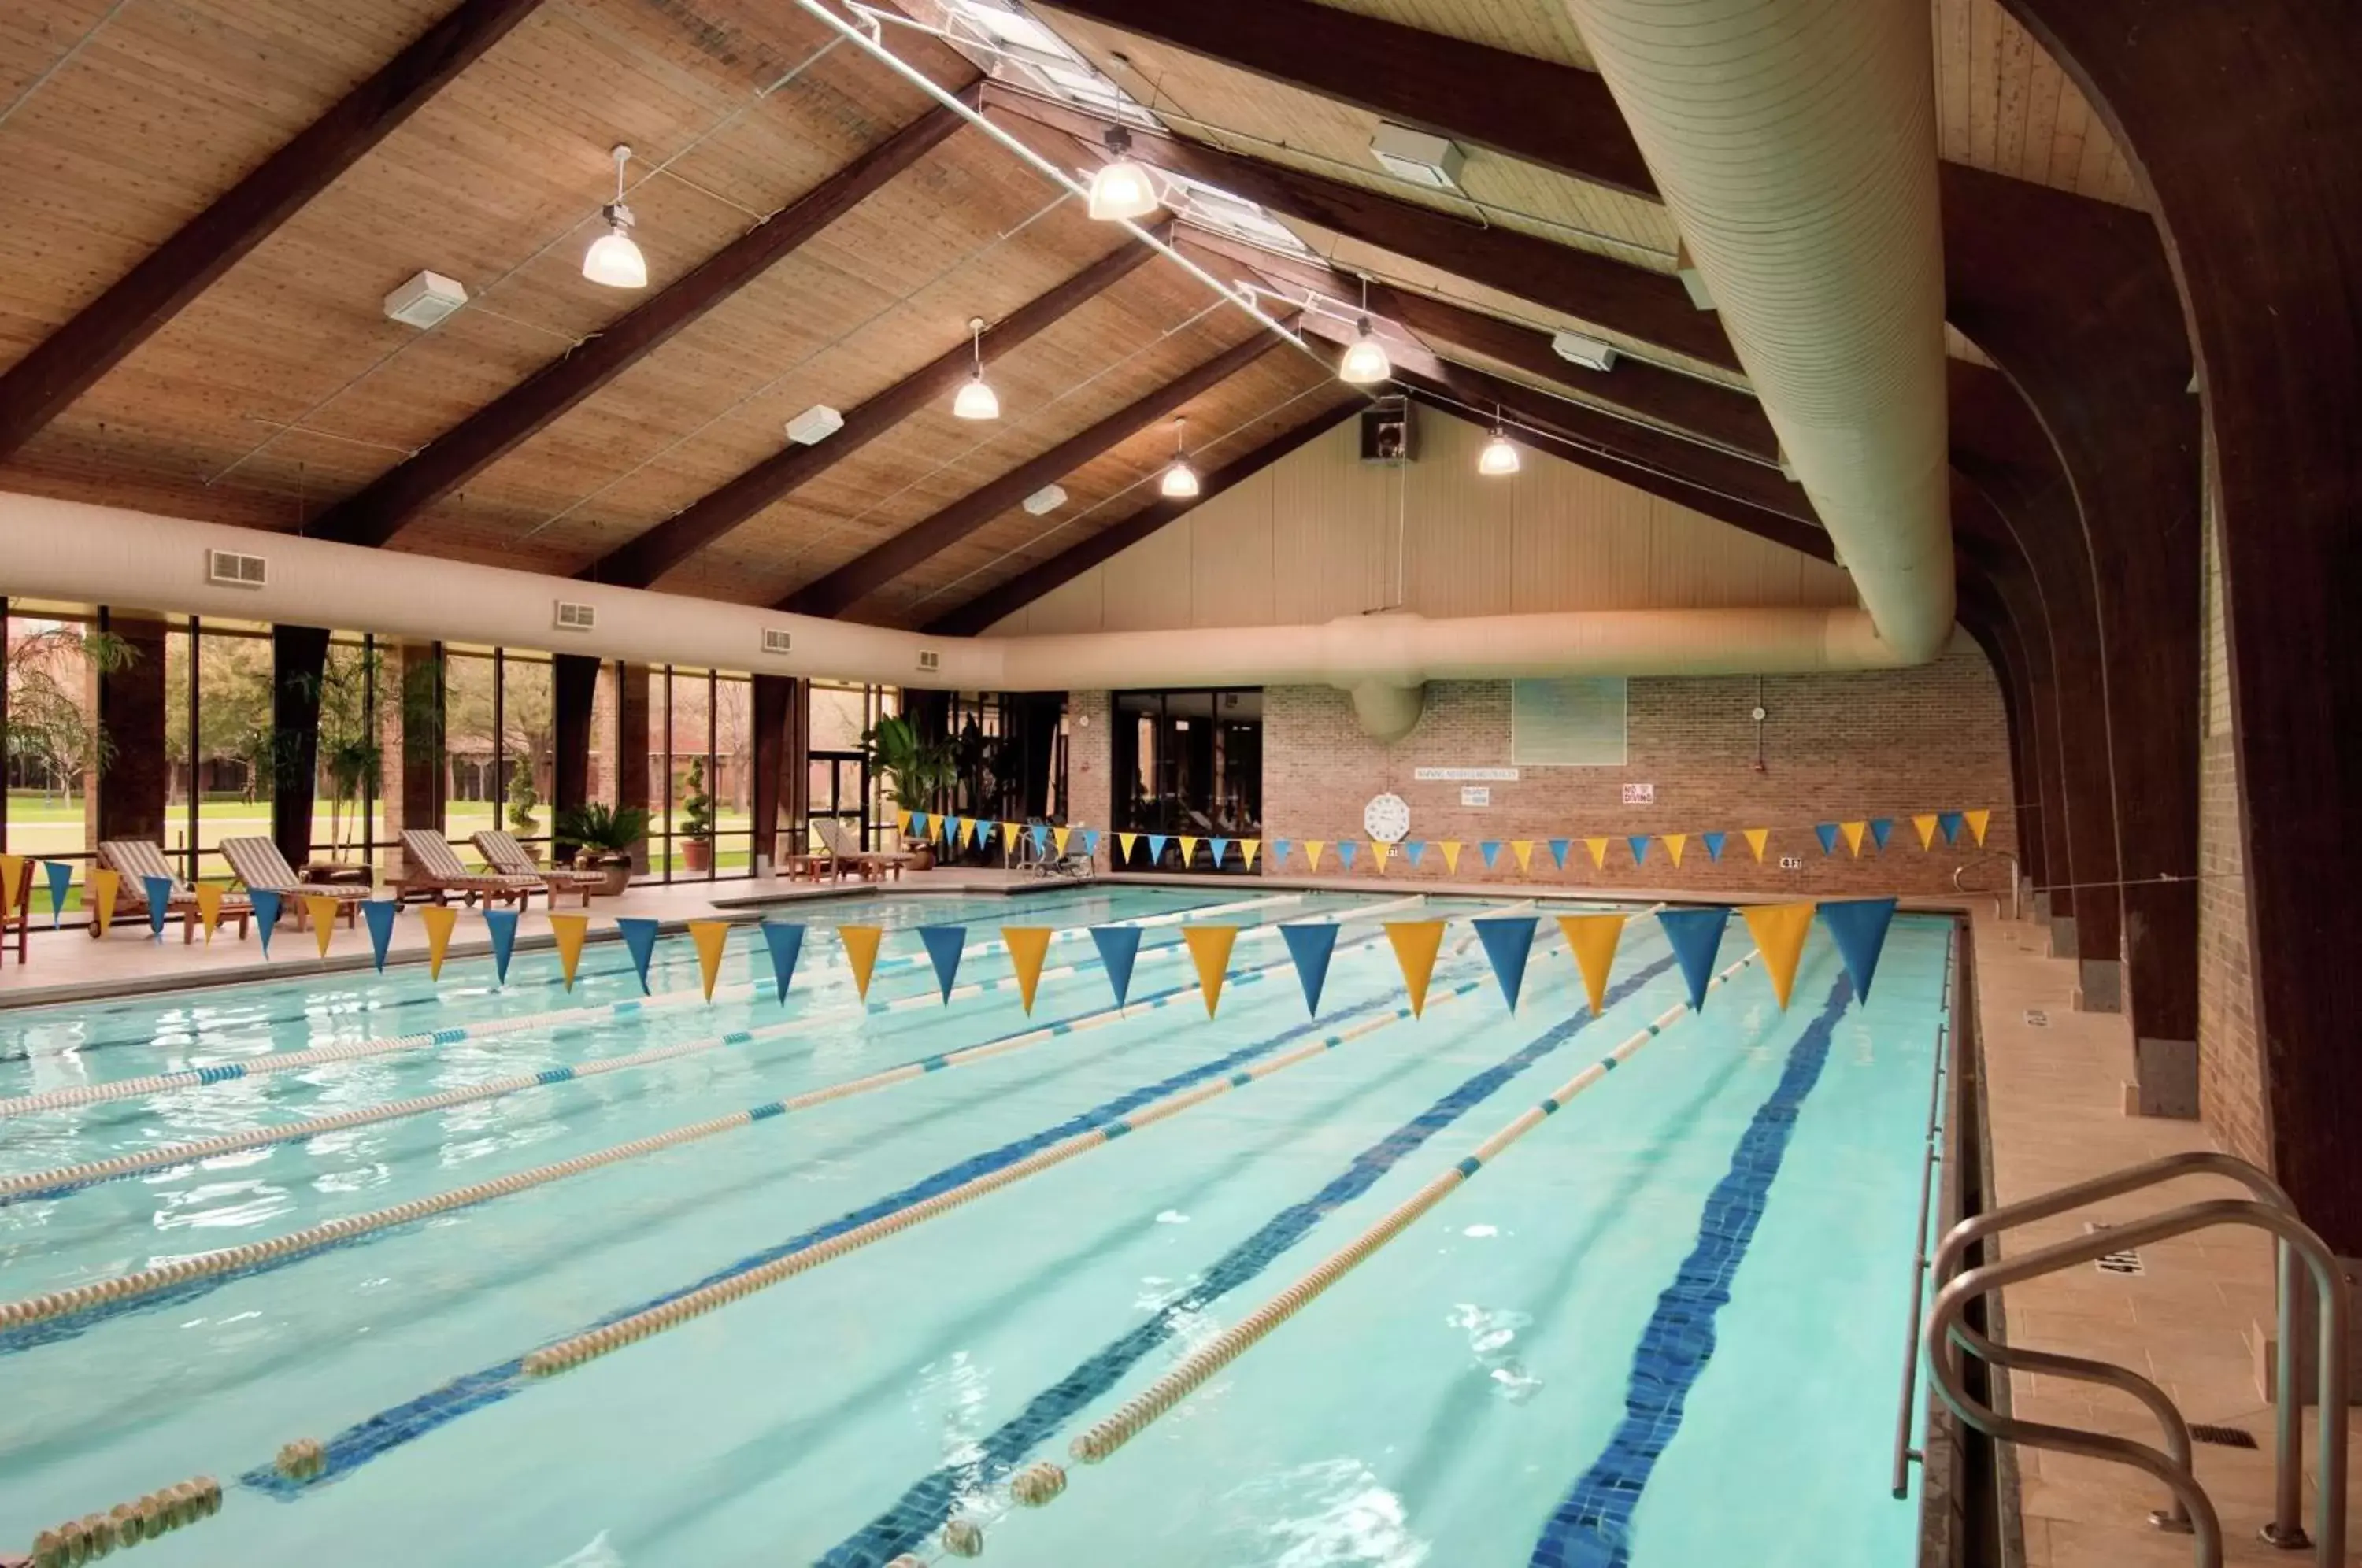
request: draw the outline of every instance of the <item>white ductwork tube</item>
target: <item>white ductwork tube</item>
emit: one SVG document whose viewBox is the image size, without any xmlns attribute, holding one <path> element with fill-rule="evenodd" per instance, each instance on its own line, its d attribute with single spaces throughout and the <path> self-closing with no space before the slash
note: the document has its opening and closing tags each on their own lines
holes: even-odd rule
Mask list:
<svg viewBox="0 0 2362 1568">
<path fill-rule="evenodd" d="M 1946 447 L 1944 308 L 1929 7 L 1921 0 L 1562 0 L 1624 114 L 1788 458 L 1882 635 L 1913 662 L 1939 654 L 1954 627 Z"/>
<path fill-rule="evenodd" d="M 1860 611 L 1803 608 L 1582 612 L 1434 620 L 1409 613 L 1355 616 L 1322 624 L 977 638 L 935 636 L 433 558 L 0 492 L 0 594 L 237 621 L 307 624 L 407 639 L 499 645 L 641 662 L 954 690 L 1057 690 L 1185 685 L 1324 684 L 1354 693 L 1367 723 L 1405 734 L 1419 716 L 1418 688 L 1429 680 L 1598 675 L 1714 675 L 1872 669 L 1904 663 Z M 258 587 L 212 580 L 210 551 L 261 558 L 263 580 Z M 559 629 L 558 603 L 590 607 L 590 630 Z M 788 653 L 766 652 L 766 631 L 789 634 Z"/>
</svg>

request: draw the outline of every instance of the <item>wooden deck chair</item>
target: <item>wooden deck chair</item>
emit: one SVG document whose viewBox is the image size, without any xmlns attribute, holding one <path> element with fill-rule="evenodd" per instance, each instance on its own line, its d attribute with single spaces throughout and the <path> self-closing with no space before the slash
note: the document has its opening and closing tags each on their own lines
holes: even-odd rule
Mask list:
<svg viewBox="0 0 2362 1568">
<path fill-rule="evenodd" d="M 583 906 L 588 909 L 592 892 L 604 885 L 606 878 L 602 871 L 540 867 L 512 834 L 504 831 L 481 829 L 471 835 L 471 842 L 489 866 L 500 874 L 520 878 L 531 877 L 546 889 L 553 909 L 560 892 L 579 892 Z"/>
<path fill-rule="evenodd" d="M 164 878 L 172 884 L 167 900 L 167 914 L 182 917 L 184 944 L 193 941 L 199 929 L 200 912 L 194 889 L 171 870 L 160 845 L 142 840 L 104 841 L 99 847 L 100 861 L 122 876 L 122 891 L 137 898 L 141 908 L 148 908 L 148 885 L 150 878 Z M 247 936 L 252 911 L 250 900 L 241 896 L 226 896 L 219 909 L 222 920 L 236 920 L 240 941 Z M 94 938 L 98 932 L 94 921 L 90 928 Z"/>
<path fill-rule="evenodd" d="M 506 902 L 515 902 L 521 910 L 529 907 L 530 896 L 544 888 L 540 878 L 509 875 L 497 870 L 470 871 L 438 831 L 425 829 L 407 829 L 403 831 L 403 873 L 395 887 L 398 899 L 422 893 L 439 905 L 456 892 L 471 907 L 480 896 L 488 906 Z"/>
<path fill-rule="evenodd" d="M 308 928 L 308 897 L 327 897 L 337 900 L 347 926 L 356 925 L 359 905 L 370 898 L 370 889 L 351 885 L 305 883 L 298 878 L 272 839 L 262 836 L 225 837 L 218 847 L 239 881 L 250 891 L 265 890 L 278 893 L 294 911 L 297 930 Z"/>
</svg>

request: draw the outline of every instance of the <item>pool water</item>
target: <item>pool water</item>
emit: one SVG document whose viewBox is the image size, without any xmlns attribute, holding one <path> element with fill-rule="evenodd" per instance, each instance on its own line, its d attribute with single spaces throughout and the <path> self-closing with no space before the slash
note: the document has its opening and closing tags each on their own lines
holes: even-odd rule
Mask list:
<svg viewBox="0 0 2362 1568">
<path fill-rule="evenodd" d="M 1758 963 L 1683 1017 L 1101 1465 L 1069 1461 L 1074 1436 L 1306 1272 L 1518 1114 L 1682 999 L 1683 985 L 1654 921 L 1632 921 L 1599 1019 L 1546 918 L 1516 1015 L 1506 1010 L 1464 918 L 1489 905 L 1322 895 L 1242 909 L 1236 883 L 1206 892 L 1066 889 L 1019 900 L 880 897 L 801 910 L 813 933 L 784 1009 L 755 937 L 734 935 L 717 1003 L 576 1016 L 505 1033 L 0 1120 L 0 1179 L 750 1030 L 756 1037 L 624 1069 L 0 1201 L 0 1302 L 11 1302 L 411 1201 L 1030 1030 L 1028 1043 L 408 1223 L 0 1334 L 0 1552 L 23 1550 L 38 1530 L 204 1472 L 228 1488 L 222 1514 L 138 1547 L 141 1562 L 496 1568 L 938 1561 L 946 1519 L 980 1527 L 993 1562 L 1061 1565 L 1893 1565 L 1914 1561 L 1918 1505 L 1887 1494 L 1929 1077 L 1947 997 L 1948 922 L 1898 917 L 1866 1005 L 1816 925 L 1783 1014 Z M 453 960 L 438 988 L 417 967 L 0 1016 L 0 1097 L 27 1095 L 636 998 L 621 946 L 600 944 L 569 997 L 548 954 L 521 954 L 505 989 L 482 960 Z M 1188 1087 L 1222 1082 L 1298 1044 L 1342 1043 L 715 1310 L 547 1378 L 522 1372 L 524 1353 L 905 1208 Z M 1055 943 L 1032 1018 L 1021 1014 L 996 927 L 1153 920 L 1211 907 L 1242 931 L 1216 1021 L 1206 1020 L 1176 922 L 1147 925 L 1129 1011 L 1117 1017 L 1091 941 Z M 1427 1016 L 1409 1019 L 1378 905 L 1382 918 L 1451 918 Z M 1317 1022 L 1271 922 L 1344 920 Z M 912 925 L 968 923 L 964 980 L 996 983 L 942 1007 Z M 863 1010 L 830 928 L 860 921 L 895 927 Z M 1066 1494 L 1041 1509 L 1011 1505 L 1009 1476 L 1045 1458 L 1068 1466 Z M 698 985 L 687 940 L 663 940 L 650 978 L 659 994 Z M 270 1463 L 292 1439 L 323 1443 L 326 1474 L 290 1483 Z M 1717 966 L 1751 950 L 1734 919 Z"/>
</svg>

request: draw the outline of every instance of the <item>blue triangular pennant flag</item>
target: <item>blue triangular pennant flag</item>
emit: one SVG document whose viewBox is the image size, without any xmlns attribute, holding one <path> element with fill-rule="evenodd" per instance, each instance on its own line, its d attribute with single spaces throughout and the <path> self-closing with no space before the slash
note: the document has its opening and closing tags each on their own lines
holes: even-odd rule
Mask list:
<svg viewBox="0 0 2362 1568">
<path fill-rule="evenodd" d="M 1275 869 L 1284 868 L 1293 841 L 1286 838 L 1274 838 L 1268 841 L 1268 867 Z"/>
<path fill-rule="evenodd" d="M 250 889 L 249 893 L 261 954 L 267 960 L 271 938 L 281 911 L 282 899 L 280 893 L 267 889 Z"/>
<path fill-rule="evenodd" d="M 1651 835 L 1644 834 L 1628 836 L 1628 845 L 1631 851 L 1636 866 L 1645 864 L 1647 852 L 1651 840 Z"/>
<path fill-rule="evenodd" d="M 1335 923 L 1324 922 L 1284 924 L 1279 927 L 1296 966 L 1309 1015 L 1316 1015 L 1328 972 L 1338 931 Z"/>
<path fill-rule="evenodd" d="M 1856 994 L 1866 1002 L 1896 905 L 1896 899 L 1887 898 L 1821 903 L 1818 910 L 1832 935 Z"/>
<path fill-rule="evenodd" d="M 1211 837 L 1208 840 L 1212 864 L 1218 870 L 1220 867 L 1231 841 L 1225 837 Z"/>
<path fill-rule="evenodd" d="M 44 862 L 44 871 L 52 899 L 53 911 L 53 929 L 58 926 L 68 894 L 74 868 L 71 863 L 56 861 Z"/>
<path fill-rule="evenodd" d="M 488 927 L 496 969 L 496 984 L 503 986 L 512 955 L 518 922 L 518 911 L 513 910 L 486 908 L 482 913 Z"/>
<path fill-rule="evenodd" d="M 369 931 L 375 966 L 381 974 L 384 970 L 395 921 L 401 907 L 398 900 L 372 899 L 361 904 L 361 913 Z"/>
<path fill-rule="evenodd" d="M 1350 871 L 1354 864 L 1358 849 L 1357 842 L 1349 840 L 1341 842 L 1336 845 L 1340 860 L 1343 867 Z"/>
<path fill-rule="evenodd" d="M 1037 855 L 1045 855 L 1048 849 L 1050 835 L 1048 825 L 1042 823 L 1034 823 L 1029 825 L 1029 834 Z"/>
<path fill-rule="evenodd" d="M 949 831 L 947 836 L 948 845 L 955 851 L 965 843 L 967 819 L 954 814 L 946 819 Z"/>
<path fill-rule="evenodd" d="M 1092 937 L 1109 977 L 1119 1010 L 1127 1004 L 1129 988 L 1142 933 L 1139 927 L 1098 926 L 1090 928 Z"/>
<path fill-rule="evenodd" d="M 1964 813 L 1956 810 L 1938 812 L 1938 823 L 1943 837 L 1948 845 L 1956 843 L 1959 834 L 1964 825 Z"/>
<path fill-rule="evenodd" d="M 1689 1006 L 1694 1010 L 1702 1009 L 1706 988 L 1713 976 L 1715 961 L 1730 911 L 1726 906 L 1708 909 L 1664 910 L 1658 917 L 1687 985 Z"/>
<path fill-rule="evenodd" d="M 1152 834 L 1147 836 L 1152 867 L 1160 864 L 1169 835 L 1159 834 Z"/>
<path fill-rule="evenodd" d="M 1823 823 L 1816 824 L 1814 831 L 1823 848 L 1825 856 L 1833 855 L 1838 837 L 1838 825 L 1833 823 Z"/>
<path fill-rule="evenodd" d="M 1096 856 L 1101 836 L 1100 831 L 1094 829 L 1084 829 L 1081 834 L 1085 855 L 1088 856 Z"/>
<path fill-rule="evenodd" d="M 1565 867 L 1572 840 L 1564 838 L 1553 838 L 1549 841 L 1549 848 L 1557 868 L 1562 871 Z"/>
<path fill-rule="evenodd" d="M 649 971 L 654 948 L 658 935 L 659 922 L 657 919 L 645 917 L 616 917 L 615 922 L 632 961 L 644 995 L 650 994 Z"/>
<path fill-rule="evenodd" d="M 1708 854 L 1710 861 L 1718 862 L 1727 840 L 1727 833 L 1720 831 L 1710 831 L 1700 834 L 1701 841 Z"/>
<path fill-rule="evenodd" d="M 1882 850 L 1887 846 L 1893 824 L 1892 819 L 1881 817 L 1870 820 L 1869 829 L 1878 849 Z"/>
<path fill-rule="evenodd" d="M 1428 846 L 1425 841 L 1409 840 L 1404 842 L 1403 846 L 1410 865 L 1415 868 L 1418 866 Z"/>
<path fill-rule="evenodd" d="M 1516 1010 L 1537 923 L 1534 916 L 1477 918 L 1473 922 L 1510 1011 Z"/>
<path fill-rule="evenodd" d="M 1503 845 L 1500 841 L 1483 841 L 1478 845 L 1485 868 L 1489 870 L 1495 867 Z"/>
<path fill-rule="evenodd" d="M 153 933 L 160 940 L 164 927 L 173 884 L 172 878 L 149 876 L 143 878 L 149 907 L 149 917 Z"/>
<path fill-rule="evenodd" d="M 919 928 L 919 933 L 930 957 L 944 1001 L 947 1004 L 958 970 L 966 939 L 966 927 L 955 925 L 925 925 Z"/>
<path fill-rule="evenodd" d="M 807 927 L 799 923 L 766 922 L 761 927 L 774 971 L 778 1000 L 784 1002 L 794 975 Z"/>
<path fill-rule="evenodd" d="M 929 812 L 913 811 L 911 817 L 911 833 L 912 836 L 924 840 L 931 836 L 930 830 L 931 816 Z"/>
</svg>

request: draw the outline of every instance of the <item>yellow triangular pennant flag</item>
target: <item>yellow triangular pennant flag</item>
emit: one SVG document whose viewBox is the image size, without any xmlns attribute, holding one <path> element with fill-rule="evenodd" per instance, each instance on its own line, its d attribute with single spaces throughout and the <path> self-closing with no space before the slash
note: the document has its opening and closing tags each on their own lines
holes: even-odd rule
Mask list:
<svg viewBox="0 0 2362 1568">
<path fill-rule="evenodd" d="M 1385 922 L 1385 928 L 1405 978 L 1415 1017 L 1422 1016 L 1432 971 L 1439 953 L 1445 923 L 1441 919 L 1415 922 Z"/>
<path fill-rule="evenodd" d="M 1442 841 L 1438 845 L 1445 861 L 1448 872 L 1456 873 L 1459 856 L 1462 847 L 1461 842 L 1456 841 Z"/>
<path fill-rule="evenodd" d="M 913 814 L 910 810 L 898 810 L 897 814 L 898 831 L 905 834 L 909 833 Z"/>
<path fill-rule="evenodd" d="M 698 955 L 704 998 L 709 1003 L 712 999 L 731 925 L 728 922 L 708 920 L 686 922 Z"/>
<path fill-rule="evenodd" d="M 1194 857 L 1195 850 L 1200 841 L 1198 837 L 1192 835 L 1177 835 L 1177 842 L 1180 847 L 1183 870 L 1188 869 Z"/>
<path fill-rule="evenodd" d="M 1382 874 L 1386 870 L 1391 854 L 1395 846 L 1390 844 L 1373 839 L 1370 845 L 1373 857 L 1378 871 Z"/>
<path fill-rule="evenodd" d="M 1062 856 L 1065 854 L 1073 831 L 1070 826 L 1056 826 L 1052 829 L 1051 836 L 1055 852 Z"/>
<path fill-rule="evenodd" d="M 1970 830 L 1977 846 L 1983 846 L 1991 816 L 1991 811 L 1981 809 L 1964 812 L 1964 820 Z"/>
<path fill-rule="evenodd" d="M 837 933 L 855 978 L 858 997 L 865 1002 L 882 936 L 882 928 L 873 925 L 839 925 Z"/>
<path fill-rule="evenodd" d="M 198 911 L 198 917 L 203 927 L 205 940 L 209 944 L 219 922 L 226 889 L 219 884 L 199 883 L 193 888 Z"/>
<path fill-rule="evenodd" d="M 1687 834 L 1667 834 L 1661 836 L 1674 868 L 1680 867 L 1687 837 Z"/>
<path fill-rule="evenodd" d="M 1780 1009 L 1788 1009 L 1794 981 L 1816 907 L 1809 901 L 1773 905 L 1742 906 L 1740 910 L 1751 938 L 1761 955 Z"/>
<path fill-rule="evenodd" d="M 1135 833 L 1119 832 L 1116 836 L 1120 852 L 1120 862 L 1128 865 L 1132 856 L 1133 848 L 1139 835 Z"/>
<path fill-rule="evenodd" d="M 1050 927 L 1003 927 L 1000 933 L 1017 977 L 1023 1010 L 1030 1016 L 1053 933 Z"/>
<path fill-rule="evenodd" d="M 1012 822 L 1004 822 L 999 824 L 1002 835 L 1004 853 L 1013 855 L 1019 838 L 1022 830 L 1021 824 Z"/>
<path fill-rule="evenodd" d="M 1595 869 L 1603 869 L 1610 841 L 1607 837 L 1586 837 L 1584 842 Z"/>
<path fill-rule="evenodd" d="M 949 822 L 946 813 L 937 812 L 931 815 L 929 819 L 929 836 L 931 840 L 941 840 L 948 843 L 949 832 Z"/>
<path fill-rule="evenodd" d="M 1933 838 L 1939 825 L 1939 817 L 1936 814 L 1914 815 L 1912 820 L 1923 850 L 1931 849 Z"/>
<path fill-rule="evenodd" d="M 1859 858 L 1861 845 L 1867 827 L 1866 821 L 1840 822 L 1840 830 L 1852 856 Z"/>
<path fill-rule="evenodd" d="M 1520 840 L 1511 842 L 1510 846 L 1521 872 L 1529 873 L 1531 869 L 1531 861 L 1534 845 L 1533 841 Z"/>
<path fill-rule="evenodd" d="M 0 854 L 0 920 L 4 920 L 14 912 L 19 886 L 28 859 L 22 855 Z M 30 896 L 29 882 L 25 882 L 25 901 L 29 907 Z"/>
<path fill-rule="evenodd" d="M 1606 987 L 1627 917 L 1619 914 L 1561 915 L 1557 922 L 1576 958 L 1594 1017 L 1603 1010 Z"/>
<path fill-rule="evenodd" d="M 1305 840 L 1302 845 L 1305 854 L 1308 871 L 1318 871 L 1323 850 L 1327 847 L 1326 841 L 1313 840 Z"/>
<path fill-rule="evenodd" d="M 116 898 L 120 880 L 119 874 L 109 868 L 94 867 L 88 874 L 85 891 L 91 917 L 100 936 L 104 937 L 109 930 L 115 911 Z"/>
<path fill-rule="evenodd" d="M 570 991 L 575 981 L 579 959 L 587 937 L 590 917 L 586 914 L 552 912 L 547 917 L 552 929 L 557 950 L 560 957 L 564 988 Z"/>
<path fill-rule="evenodd" d="M 453 906 L 428 904 L 420 909 L 422 923 L 426 934 L 426 947 L 431 979 L 438 979 L 450 940 L 457 924 L 459 911 Z"/>
<path fill-rule="evenodd" d="M 1222 924 L 1200 924 L 1185 927 L 1183 933 L 1199 979 L 1209 1019 L 1214 1017 L 1226 974 L 1227 965 L 1240 928 Z"/>
<path fill-rule="evenodd" d="M 338 900 L 328 895 L 306 895 L 304 900 L 306 911 L 313 925 L 319 956 L 328 956 Z"/>
<path fill-rule="evenodd" d="M 1253 869 L 1261 844 L 1261 840 L 1250 838 L 1241 841 L 1244 866 L 1249 869 Z"/>
<path fill-rule="evenodd" d="M 1763 859 L 1770 829 L 1766 828 L 1750 828 L 1743 830 L 1743 835 L 1749 845 L 1757 863 L 1760 863 Z"/>
</svg>

